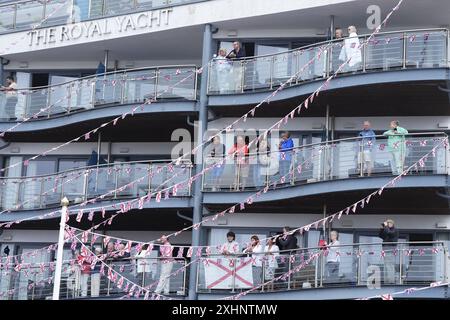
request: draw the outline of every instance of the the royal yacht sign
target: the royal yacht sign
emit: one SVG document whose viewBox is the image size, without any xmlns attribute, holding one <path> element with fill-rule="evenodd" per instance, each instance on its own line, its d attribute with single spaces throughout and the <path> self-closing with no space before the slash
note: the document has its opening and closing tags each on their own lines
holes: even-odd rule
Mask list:
<svg viewBox="0 0 450 320">
<path fill-rule="evenodd" d="M 38 47 L 53 44 L 59 44 L 75 42 L 83 39 L 96 40 L 101 40 L 108 37 L 123 34 L 128 34 L 140 33 L 145 30 L 157 28 L 161 26 L 165 26 L 169 25 L 169 17 L 173 10 L 172 8 L 166 8 L 164 9 L 151 11 L 102 19 L 69 24 L 61 26 L 35 30 L 28 32 L 29 42 L 29 46 L 34 47 Z"/>
</svg>

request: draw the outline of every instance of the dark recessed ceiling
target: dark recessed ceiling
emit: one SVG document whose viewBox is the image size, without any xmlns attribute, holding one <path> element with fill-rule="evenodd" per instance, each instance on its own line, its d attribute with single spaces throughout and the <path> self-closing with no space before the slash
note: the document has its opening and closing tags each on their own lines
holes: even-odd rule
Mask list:
<svg viewBox="0 0 450 320">
<path fill-rule="evenodd" d="M 324 117 L 326 113 L 326 104 L 330 105 L 330 115 L 338 117 L 379 116 L 445 116 L 450 115 L 450 109 L 449 94 L 438 89 L 439 86 L 446 88 L 446 84 L 442 82 L 413 82 L 409 83 L 364 85 L 324 92 L 311 104 L 307 110 L 303 109 L 300 116 L 305 117 Z M 308 96 L 300 96 L 293 99 L 281 101 L 274 101 L 269 104 L 265 104 L 255 113 L 255 117 L 281 117 L 287 114 L 304 100 Z M 231 117 L 240 116 L 251 109 L 255 104 L 240 106 L 224 106 L 212 107 L 216 115 L 220 117 Z"/>
</svg>

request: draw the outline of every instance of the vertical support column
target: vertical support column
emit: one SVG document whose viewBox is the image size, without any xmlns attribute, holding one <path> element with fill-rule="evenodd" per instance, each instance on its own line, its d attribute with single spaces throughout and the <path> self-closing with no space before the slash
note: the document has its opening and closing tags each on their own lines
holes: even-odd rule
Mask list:
<svg viewBox="0 0 450 320">
<path fill-rule="evenodd" d="M 56 266 L 55 271 L 55 275 L 52 300 L 59 300 L 59 295 L 61 278 L 62 270 L 63 252 L 64 248 L 64 232 L 66 221 L 67 212 L 67 208 L 69 201 L 65 196 L 61 201 L 61 207 L 62 205 L 61 214 L 60 225 L 58 241 L 57 254 Z"/>
<path fill-rule="evenodd" d="M 199 125 L 198 130 L 197 143 L 201 144 L 207 128 L 208 115 L 207 108 L 208 104 L 207 87 L 207 82 L 208 80 L 206 76 L 208 74 L 204 69 L 201 76 L 199 100 L 197 105 L 199 112 Z M 193 224 L 199 223 L 202 220 L 203 196 L 201 188 L 201 179 L 196 179 L 194 186 L 194 197 L 193 220 Z M 204 27 L 203 39 L 202 62 L 202 66 L 207 69 L 208 66 L 208 62 L 212 56 L 212 33 L 210 24 L 206 24 Z M 198 264 L 195 263 L 190 266 L 189 289 L 189 300 L 194 300 L 197 298 L 196 287 Z M 192 246 L 199 246 L 202 227 L 201 227 L 196 230 L 192 229 Z M 200 172 L 202 169 L 202 164 L 203 148 L 201 148 L 197 151 L 196 164 L 196 172 Z"/>
<path fill-rule="evenodd" d="M 97 149 L 97 160 L 96 174 L 95 191 L 99 190 L 98 189 L 98 179 L 99 165 L 100 161 L 101 147 L 101 133 L 100 130 L 98 134 Z"/>
</svg>

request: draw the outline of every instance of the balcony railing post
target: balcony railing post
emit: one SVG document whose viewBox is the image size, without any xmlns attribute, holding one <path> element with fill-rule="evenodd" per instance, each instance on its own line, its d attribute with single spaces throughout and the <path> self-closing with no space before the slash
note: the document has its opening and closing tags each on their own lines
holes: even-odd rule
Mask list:
<svg viewBox="0 0 450 320">
<path fill-rule="evenodd" d="M 13 29 L 16 29 L 17 23 L 17 18 L 18 4 L 16 4 L 18 3 L 14 4 L 14 8 L 13 23 Z"/>
<path fill-rule="evenodd" d="M 152 176 L 152 164 L 150 163 L 149 162 L 147 171 L 148 173 L 148 193 L 146 194 L 151 194 L 152 190 L 151 186 Z"/>
<path fill-rule="evenodd" d="M 48 108 L 47 113 L 47 118 L 50 118 L 51 112 L 50 103 L 51 105 L 52 98 L 51 100 L 52 92 L 52 88 L 50 87 L 48 87 L 47 90 L 46 107 Z M 26 112 L 25 115 L 26 117 Z M 31 114 L 30 115 L 31 117 Z"/>
<path fill-rule="evenodd" d="M 442 252 L 443 258 L 442 256 L 443 262 L 443 281 L 448 282 L 449 280 L 449 261 L 450 257 L 449 254 L 448 247 L 442 244 L 440 244 L 436 247 L 442 247 L 443 253 Z"/>
<path fill-rule="evenodd" d="M 188 184 L 188 195 L 190 196 L 192 193 L 192 184 Z M 192 175 L 192 167 L 193 167 L 190 163 L 189 168 L 189 177 L 193 176 Z"/>
<path fill-rule="evenodd" d="M 207 76 L 208 77 L 207 82 L 207 93 L 208 95 L 211 91 L 211 81 L 212 83 L 211 74 L 211 70 L 213 65 L 213 61 L 212 61 L 208 63 L 208 67 Z M 225 85 L 220 83 L 219 83 L 218 79 L 216 79 L 216 83 L 218 83 L 220 85 Z M 195 78 L 197 79 L 197 74 Z M 196 79 L 195 82 L 196 84 Z M 216 73 L 217 75 L 217 72 Z M 196 88 L 196 85 L 195 86 Z M 195 91 L 196 93 L 196 90 Z"/>
<path fill-rule="evenodd" d="M 403 33 L 403 45 L 402 66 L 403 69 L 406 69 L 406 65 L 407 51 L 407 39 L 408 41 L 407 33 Z"/>
<path fill-rule="evenodd" d="M 270 76 L 270 90 L 274 89 L 273 88 L 274 71 L 275 56 L 272 56 L 271 60 L 270 58 L 270 70 L 269 68 Z M 244 76 L 244 73 L 243 74 Z"/>
<path fill-rule="evenodd" d="M 292 266 L 291 259 L 292 253 L 290 253 L 288 261 L 288 285 L 287 287 L 289 291 L 291 288 L 291 277 L 290 273 Z"/>
<path fill-rule="evenodd" d="M 118 180 L 118 172 L 114 167 L 115 174 L 115 178 L 114 193 L 114 199 L 118 198 L 117 197 Z"/>
<path fill-rule="evenodd" d="M 70 83 L 67 87 L 67 113 L 69 114 L 71 110 L 71 105 L 72 95 L 71 97 L 72 92 L 72 88 L 74 84 L 75 83 Z"/>
<path fill-rule="evenodd" d="M 297 151 L 293 150 L 291 152 L 291 160 L 289 172 L 290 179 L 290 183 L 291 185 L 295 185 L 295 169 L 294 169 L 296 164 L 295 163 L 296 158 L 297 158 L 296 152 Z"/>
<path fill-rule="evenodd" d="M 84 174 L 83 187 L 83 191 L 84 201 L 87 201 L 88 197 L 88 186 L 89 179 L 88 177 L 90 173 L 90 171 L 88 168 L 87 170 Z"/>
<path fill-rule="evenodd" d="M 74 21 L 74 12 L 75 0 L 71 0 L 70 8 L 69 21 L 73 23 Z M 81 21 L 81 18 L 80 19 Z"/>
<path fill-rule="evenodd" d="M 96 96 L 96 89 L 97 85 L 96 84 L 98 80 L 96 76 L 95 78 L 95 80 L 91 82 L 91 108 L 94 108 L 95 104 Z"/>
<path fill-rule="evenodd" d="M 360 173 L 360 177 L 363 177 L 364 175 L 364 169 L 363 164 L 365 159 L 362 158 L 364 157 L 363 150 L 363 145 L 364 141 L 363 140 L 359 140 L 359 153 L 357 157 L 358 161 L 359 169 Z"/>
<path fill-rule="evenodd" d="M 320 264 L 321 262 L 320 267 L 321 267 L 320 274 L 320 287 L 323 287 L 324 270 L 325 268 L 325 258 L 323 254 L 321 254 L 320 257 Z"/>
<path fill-rule="evenodd" d="M 399 246 L 399 280 L 399 284 L 402 285 L 403 283 L 403 278 L 402 280 L 403 274 L 402 270 L 403 268 L 404 261 L 403 249 L 401 243 Z M 394 258 L 395 260 L 395 255 Z"/>
<path fill-rule="evenodd" d="M 39 203 L 39 208 L 43 208 L 43 200 L 44 186 L 43 188 L 44 184 L 44 180 L 42 178 L 40 182 L 40 186 Z"/>
<path fill-rule="evenodd" d="M 121 91 L 121 95 L 120 100 L 121 104 L 124 104 L 127 99 L 128 101 L 127 88 L 127 83 L 128 85 L 127 78 L 127 73 L 125 71 L 122 75 L 120 85 Z M 114 91 L 115 93 L 115 90 Z"/>
<path fill-rule="evenodd" d="M 361 285 L 362 283 L 362 255 L 357 255 L 357 285 Z"/>
<path fill-rule="evenodd" d="M 40 20 L 44 20 L 46 17 L 46 7 L 47 1 L 43 1 L 43 6 L 42 11 L 43 9 L 42 14 L 42 19 Z M 44 23 L 45 25 L 45 22 Z"/>
<path fill-rule="evenodd" d="M 243 61 L 240 61 L 240 72 L 241 76 L 240 81 L 241 81 L 240 88 L 241 93 L 244 93 L 245 76 L 245 60 L 241 60 Z"/>
<path fill-rule="evenodd" d="M 328 78 L 330 74 L 331 65 L 332 59 L 332 47 L 333 42 L 330 42 L 329 45 L 330 45 L 328 50 L 326 50 L 326 69 L 325 74 L 326 78 Z"/>
<path fill-rule="evenodd" d="M 236 267 L 237 259 L 233 257 L 232 259 L 231 257 L 232 261 L 232 276 L 233 274 L 232 281 L 232 291 L 230 292 L 234 293 L 235 292 L 236 278 Z"/>
<path fill-rule="evenodd" d="M 182 289 L 183 288 L 182 292 L 184 292 L 181 294 L 185 295 L 186 293 L 187 274 L 186 269 L 186 262 L 187 261 L 183 260 L 183 285 Z M 197 273 L 198 275 L 198 272 Z"/>
<path fill-rule="evenodd" d="M 152 100 L 155 101 L 156 101 L 158 94 L 159 79 L 160 71 L 158 67 L 156 70 L 155 68 L 155 81 L 154 96 Z"/>
<path fill-rule="evenodd" d="M 240 189 L 240 182 L 241 166 L 241 161 L 239 160 L 237 164 L 237 169 L 236 180 L 236 184 L 235 191 L 239 191 Z"/>
<path fill-rule="evenodd" d="M 370 44 L 367 42 L 366 44 L 367 39 L 367 35 L 366 37 L 365 35 L 364 40 L 365 45 L 363 46 L 362 47 L 363 53 L 362 58 L 362 71 L 363 73 L 366 72 L 366 68 L 367 54 L 367 49 Z"/>
</svg>

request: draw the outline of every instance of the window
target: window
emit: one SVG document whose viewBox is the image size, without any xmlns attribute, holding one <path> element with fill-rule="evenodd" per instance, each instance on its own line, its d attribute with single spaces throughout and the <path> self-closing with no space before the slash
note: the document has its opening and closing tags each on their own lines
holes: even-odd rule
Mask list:
<svg viewBox="0 0 450 320">
<path fill-rule="evenodd" d="M 86 159 L 61 159 L 63 160 L 59 160 L 59 165 L 58 172 L 66 171 L 68 170 L 85 167 L 86 165 Z"/>
</svg>

